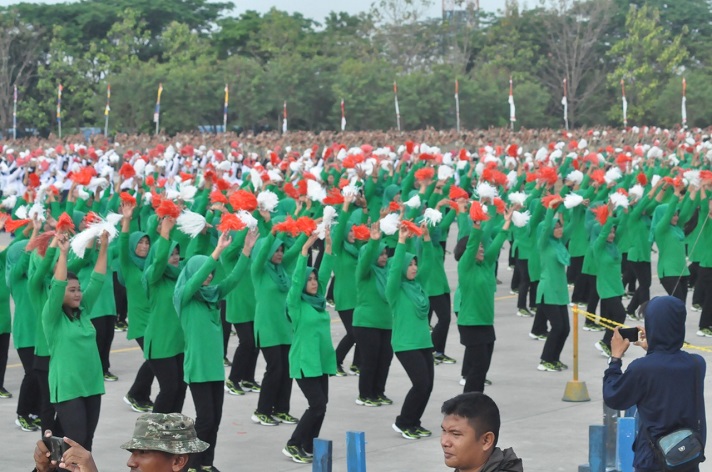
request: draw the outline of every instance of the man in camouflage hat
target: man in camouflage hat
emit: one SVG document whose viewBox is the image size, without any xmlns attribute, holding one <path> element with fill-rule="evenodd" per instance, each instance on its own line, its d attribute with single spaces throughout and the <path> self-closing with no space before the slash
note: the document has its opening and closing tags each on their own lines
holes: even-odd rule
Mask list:
<svg viewBox="0 0 712 472">
<path fill-rule="evenodd" d="M 147 413 L 139 417 L 136 422 L 133 438 L 119 447 L 132 453 L 126 465 L 134 472 L 180 472 L 186 469 L 191 454 L 202 452 L 209 447 L 208 443 L 198 440 L 193 419 L 178 413 L 163 414 L 159 413 Z M 40 472 L 57 470 L 57 466 L 83 472 L 92 472 L 97 470 L 90 453 L 80 445 L 66 437 L 65 442 L 71 447 L 65 451 L 59 465 L 50 461 L 50 453 L 43 441 L 38 441 L 35 453 L 36 470 Z"/>
</svg>

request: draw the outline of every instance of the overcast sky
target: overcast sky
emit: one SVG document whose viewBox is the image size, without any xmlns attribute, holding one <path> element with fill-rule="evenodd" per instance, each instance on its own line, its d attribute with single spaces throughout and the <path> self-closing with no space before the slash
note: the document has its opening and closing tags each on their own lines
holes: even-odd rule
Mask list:
<svg viewBox="0 0 712 472">
<path fill-rule="evenodd" d="M 374 0 L 251 0 L 232 0 L 236 6 L 235 13 L 239 14 L 247 10 L 255 10 L 261 12 L 266 12 L 272 7 L 290 12 L 300 12 L 306 17 L 320 21 L 324 19 L 330 11 L 344 11 L 353 14 L 368 10 Z M 504 9 L 505 0 L 480 0 L 480 8 L 490 11 L 495 11 L 499 9 Z M 439 16 L 442 8 L 442 0 L 433 0 L 433 5 L 430 10 L 430 16 Z M 28 0 L 22 0 L 29 3 L 63 3 L 57 0 L 42 1 Z M 19 2 L 10 0 L 0 0 L 0 6 L 6 6 Z"/>
</svg>

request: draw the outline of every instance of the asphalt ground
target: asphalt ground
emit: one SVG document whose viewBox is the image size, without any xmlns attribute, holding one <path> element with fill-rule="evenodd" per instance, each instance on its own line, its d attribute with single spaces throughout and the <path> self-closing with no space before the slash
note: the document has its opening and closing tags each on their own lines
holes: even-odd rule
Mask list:
<svg viewBox="0 0 712 472">
<path fill-rule="evenodd" d="M 593 346 L 604 334 L 580 330 L 580 379 L 586 383 L 590 401 L 578 403 L 562 402 L 562 396 L 573 370 L 551 373 L 536 370 L 544 343 L 527 337 L 533 320 L 516 316 L 516 298 L 508 292 L 513 271 L 507 270 L 506 245 L 501 254 L 498 275 L 503 283 L 497 287 L 495 325 L 497 340 L 488 377 L 494 384 L 485 390 L 499 404 L 502 420 L 499 446 L 513 448 L 523 460 L 526 472 L 578 471 L 578 466 L 587 462 L 589 424 L 602 424 L 603 410 L 601 383 L 607 361 Z M 455 365 L 436 365 L 434 389 L 422 420 L 424 426 L 434 431 L 434 437 L 408 441 L 390 429 L 411 384 L 397 359 L 393 358 L 386 392 L 395 405 L 370 408 L 355 405 L 358 377 L 330 378 L 330 401 L 320 437 L 333 441 L 333 468 L 335 472 L 346 471 L 345 432 L 365 431 L 368 471 L 446 471 L 439 441 L 442 402 L 462 391 L 459 381 L 463 352 L 453 314 L 448 339 L 447 354 L 459 360 Z M 240 398 L 226 394 L 214 465 L 222 471 L 268 471 L 281 472 L 310 470 L 311 466 L 294 463 L 280 453 L 295 426 L 266 427 L 253 424 L 249 418 L 256 406 L 258 394 L 250 393 Z M 116 333 L 111 356 L 111 371 L 120 378 L 117 382 L 107 383 L 94 444 L 94 455 L 100 471 L 126 471 L 127 452 L 118 447 L 131 436 L 137 415 L 122 401 L 143 358 L 137 344 L 126 340 L 126 333 Z M 33 469 L 33 451 L 40 434 L 23 432 L 15 424 L 16 398 L 0 400 L 0 443 L 5 444 L 3 470 L 20 471 Z M 4 387 L 17 396 L 23 372 L 16 352 L 11 345 Z M 712 348 L 712 339 L 695 337 L 699 313 L 688 311 L 686 339 L 692 344 Z M 295 382 L 292 394 L 292 414 L 299 417 L 308 405 Z M 336 345 L 345 333 L 337 314 L 332 310 L 332 337 Z M 453 291 L 458 279 L 453 256 L 447 255 L 446 266 Z M 562 360 L 573 368 L 572 333 L 563 352 Z M 633 346 L 624 358 L 624 365 L 644 353 Z M 188 391 L 183 413 L 194 417 L 194 407 Z M 663 295 L 664 291 L 654 275 L 652 295 Z M 237 344 L 237 336 L 231 336 L 228 351 L 231 357 Z M 705 401 L 709 405 L 712 394 L 707 377 Z M 260 356 L 257 377 L 259 381 L 264 370 L 264 360 Z M 712 362 L 712 353 L 700 352 L 708 363 Z M 0 245 L 8 244 L 7 236 L 1 234 Z M 453 234 L 447 248 L 455 247 Z M 712 465 L 703 465 L 702 470 L 712 471 Z M 345 363 L 348 368 L 353 350 Z"/>
</svg>

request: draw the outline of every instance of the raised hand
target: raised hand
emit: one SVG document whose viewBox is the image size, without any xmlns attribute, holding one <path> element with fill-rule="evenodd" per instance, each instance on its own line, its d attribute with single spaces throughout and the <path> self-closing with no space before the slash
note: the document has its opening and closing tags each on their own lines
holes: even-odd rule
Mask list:
<svg viewBox="0 0 712 472">
<path fill-rule="evenodd" d="M 379 221 L 370 225 L 370 238 L 373 240 L 380 240 L 381 236 L 381 233 Z"/>
</svg>

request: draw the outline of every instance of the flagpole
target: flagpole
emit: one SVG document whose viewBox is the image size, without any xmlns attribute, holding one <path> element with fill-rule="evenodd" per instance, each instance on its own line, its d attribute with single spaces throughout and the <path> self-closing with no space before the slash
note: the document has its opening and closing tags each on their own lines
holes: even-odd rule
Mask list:
<svg viewBox="0 0 712 472">
<path fill-rule="evenodd" d="M 345 103 L 343 97 L 341 100 L 341 132 L 345 131 L 346 122 L 345 113 Z"/>
<path fill-rule="evenodd" d="M 624 80 L 622 79 L 621 78 L 620 85 L 621 83 L 622 95 L 623 120 L 624 128 L 627 128 L 627 101 L 625 93 L 625 89 Z"/>
<path fill-rule="evenodd" d="M 157 94 L 157 99 L 154 114 L 154 122 L 156 123 L 155 128 L 155 134 L 158 136 L 160 127 L 160 103 L 161 95 L 163 90 L 162 83 L 159 83 L 159 86 Z"/>
<path fill-rule="evenodd" d="M 288 131 L 287 110 L 287 102 L 285 99 L 283 107 L 283 116 L 282 131 L 285 135 Z"/>
<path fill-rule="evenodd" d="M 563 84 L 564 94 L 562 99 L 562 103 L 564 108 L 564 114 L 565 128 L 567 131 L 569 130 L 568 113 L 567 88 L 567 80 L 565 77 L 563 80 Z"/>
<path fill-rule="evenodd" d="M 682 125 L 685 130 L 687 127 L 687 123 L 686 100 L 686 80 L 684 77 L 682 80 L 682 102 L 681 106 L 682 120 Z"/>
<path fill-rule="evenodd" d="M 104 133 L 108 138 L 109 113 L 110 111 L 110 94 L 111 96 L 110 89 L 110 84 L 107 84 L 107 98 L 105 110 L 105 122 Z"/>
<path fill-rule="evenodd" d="M 509 84 L 510 88 L 509 93 L 510 115 L 510 126 L 511 130 L 514 130 L 514 125 L 516 121 L 516 112 L 513 94 L 513 81 L 510 75 Z"/>
<path fill-rule="evenodd" d="M 228 113 L 229 93 L 229 88 L 227 83 L 225 86 L 224 113 L 223 116 L 223 132 L 226 133 L 227 131 L 227 117 Z"/>
<path fill-rule="evenodd" d="M 63 86 L 59 83 L 58 90 L 57 111 L 57 115 L 56 117 L 58 125 L 58 133 L 60 140 L 62 137 L 61 114 L 61 101 Z"/>
<path fill-rule="evenodd" d="M 394 85 L 395 105 L 395 109 L 397 121 L 397 127 L 398 131 L 401 131 L 401 125 L 399 108 L 397 90 L 397 83 L 398 82 L 394 81 Z"/>
<path fill-rule="evenodd" d="M 15 84 L 13 87 L 14 88 L 14 92 L 13 113 L 13 140 L 16 140 L 17 136 L 17 102 L 18 98 L 17 87 Z"/>
<path fill-rule="evenodd" d="M 456 79 L 455 84 L 455 94 L 456 116 L 456 127 L 458 132 L 460 132 L 461 123 L 460 122 L 460 115 L 459 94 L 459 83 L 458 79 Z"/>
</svg>

